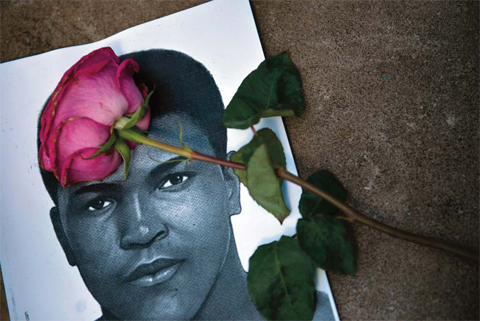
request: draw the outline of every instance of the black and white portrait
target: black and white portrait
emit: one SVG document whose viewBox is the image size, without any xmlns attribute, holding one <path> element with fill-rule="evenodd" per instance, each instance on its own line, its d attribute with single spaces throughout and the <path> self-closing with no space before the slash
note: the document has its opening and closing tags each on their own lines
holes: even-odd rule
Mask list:
<svg viewBox="0 0 480 321">
<path fill-rule="evenodd" d="M 140 144 L 133 149 L 128 179 L 126 181 L 123 165 L 104 180 L 78 183 L 64 189 L 51 172 L 43 171 L 37 166 L 38 121 L 41 110 L 63 72 L 83 55 L 97 48 L 110 45 L 122 60 L 131 58 L 139 64 L 140 72 L 134 76 L 136 82 L 155 90 L 150 100 L 151 121 L 147 137 L 179 147 L 180 123 L 183 130 L 183 142 L 196 151 L 224 159 L 252 137 L 239 131 L 227 131 L 221 121 L 224 108 L 243 78 L 264 59 L 248 2 L 214 1 L 189 10 L 189 16 L 167 17 L 133 29 L 95 44 L 65 49 L 2 66 L 5 75 L 20 75 L 18 79 L 11 76 L 7 94 L 2 94 L 2 104 L 14 104 L 22 91 L 21 83 L 33 88 L 25 107 L 33 111 L 23 118 L 11 112 L 3 115 L 9 122 L 28 129 L 21 137 L 1 135 L 11 156 L 1 165 L 19 168 L 29 179 L 19 184 L 12 169 L 8 174 L 2 167 L 3 198 L 9 201 L 2 203 L 2 266 L 11 316 L 22 320 L 26 312 L 32 319 L 135 320 L 262 320 L 249 296 L 247 285 L 248 258 L 258 245 L 279 239 L 282 234 L 292 235 L 299 213 L 294 211 L 282 226 L 252 200 L 231 169 L 199 161 L 185 162 L 175 155 Z M 339 320 L 325 273 L 319 270 L 317 274 L 317 301 L 314 320 Z M 283 143 L 289 144 L 280 118 L 260 123 L 274 129 Z M 296 208 L 301 190 L 286 186 L 287 206 Z M 295 171 L 291 151 L 286 147 L 287 166 Z M 57 72 L 43 76 L 45 66 L 55 66 Z M 217 27 L 220 22 L 225 26 L 224 35 Z M 198 20 L 191 19 L 194 12 Z"/>
</svg>

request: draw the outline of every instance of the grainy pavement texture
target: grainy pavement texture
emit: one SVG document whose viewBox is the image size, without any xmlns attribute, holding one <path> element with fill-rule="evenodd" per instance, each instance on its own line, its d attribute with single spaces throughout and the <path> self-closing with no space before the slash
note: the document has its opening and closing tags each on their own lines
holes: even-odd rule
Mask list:
<svg viewBox="0 0 480 321">
<path fill-rule="evenodd" d="M 350 193 L 349 202 L 373 218 L 414 233 L 443 239 L 455 244 L 478 249 L 479 241 L 479 1 L 289 1 L 276 0 L 251 2 L 266 57 L 288 51 L 303 76 L 307 110 L 301 119 L 289 119 L 285 122 L 300 175 L 305 178 L 318 169 L 329 169 L 339 177 Z M 358 248 L 356 277 L 328 275 L 342 320 L 390 319 L 479 319 L 479 266 L 445 253 L 392 238 L 367 227 L 355 225 L 353 230 Z M 97 41 L 129 27 L 197 5 L 203 1 L 95 1 L 21 0 L 1 2 L 1 62 L 7 61 L 63 47 Z M 2 319 L 8 317 L 2 305 Z"/>
</svg>

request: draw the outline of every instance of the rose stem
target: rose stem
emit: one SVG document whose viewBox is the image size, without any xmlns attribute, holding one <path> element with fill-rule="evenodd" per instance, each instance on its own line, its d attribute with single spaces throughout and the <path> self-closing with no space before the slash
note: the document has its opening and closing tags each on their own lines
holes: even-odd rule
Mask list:
<svg viewBox="0 0 480 321">
<path fill-rule="evenodd" d="M 349 217 L 351 221 L 357 222 L 368 226 L 395 237 L 412 242 L 434 248 L 446 251 L 478 262 L 479 258 L 478 252 L 453 246 L 442 241 L 431 238 L 419 236 L 408 232 L 397 229 L 365 216 L 356 210 L 338 200 L 330 195 L 319 189 L 314 185 L 290 173 L 284 169 L 277 170 L 277 175 L 282 178 L 298 185 L 327 201 L 336 207 Z"/>
<path fill-rule="evenodd" d="M 191 158 L 192 160 L 196 160 L 203 161 L 224 166 L 242 170 L 246 170 L 243 164 L 226 160 L 219 159 L 211 156 L 205 155 L 195 151 L 192 151 Z"/>
<path fill-rule="evenodd" d="M 148 138 L 142 134 L 130 129 L 125 130 L 118 130 L 117 132 L 119 136 L 127 140 L 134 142 L 139 143 L 153 147 L 162 150 L 185 157 L 185 158 L 192 159 L 192 151 L 190 150 L 163 143 Z"/>
<path fill-rule="evenodd" d="M 289 172 L 285 169 L 277 169 L 276 173 L 280 178 L 294 183 L 320 197 L 336 207 L 346 215 L 351 222 L 357 222 L 375 229 L 394 237 L 441 250 L 466 258 L 479 262 L 479 257 L 478 252 L 453 246 L 442 241 L 431 238 L 419 236 L 390 226 L 370 218 L 333 197 L 315 186 Z M 182 148 L 159 142 L 148 138 L 143 135 L 132 130 L 119 130 L 119 135 L 125 139 L 135 142 L 140 143 L 185 157 L 191 160 L 198 160 L 242 170 L 245 170 L 244 164 L 220 159 L 191 150 Z"/>
</svg>

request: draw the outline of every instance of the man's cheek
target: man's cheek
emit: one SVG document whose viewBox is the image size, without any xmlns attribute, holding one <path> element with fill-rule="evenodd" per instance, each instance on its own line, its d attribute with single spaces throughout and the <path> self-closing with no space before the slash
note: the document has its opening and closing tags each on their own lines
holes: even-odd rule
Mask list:
<svg viewBox="0 0 480 321">
<path fill-rule="evenodd" d="M 115 252 L 114 246 L 119 243 L 114 241 L 117 236 L 117 232 L 109 228 L 102 228 L 98 226 L 92 226 L 78 225 L 73 234 L 73 240 L 70 242 L 74 244 L 74 250 L 78 260 L 80 260 L 86 263 L 97 261 L 101 261 L 103 263 L 108 262 L 109 258 L 114 256 Z"/>
</svg>

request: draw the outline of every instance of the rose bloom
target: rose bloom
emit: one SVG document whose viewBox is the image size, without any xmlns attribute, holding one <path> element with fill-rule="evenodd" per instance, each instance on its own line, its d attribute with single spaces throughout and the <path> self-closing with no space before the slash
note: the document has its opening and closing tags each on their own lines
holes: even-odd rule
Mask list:
<svg viewBox="0 0 480 321">
<path fill-rule="evenodd" d="M 95 181 L 102 180 L 113 172 L 120 166 L 122 159 L 120 153 L 114 149 L 88 160 L 110 137 L 112 127 L 118 119 L 124 115 L 135 112 L 141 105 L 146 92 L 142 93 L 133 80 L 133 73 L 139 71 L 138 65 L 133 59 L 128 59 L 119 64 L 119 59 L 111 48 L 101 48 L 90 53 L 82 58 L 65 73 L 49 100 L 40 120 L 41 129 L 39 135 L 40 141 L 39 158 L 40 164 L 46 171 L 51 171 L 64 187 L 83 181 Z M 136 126 L 140 129 L 147 130 L 150 122 L 150 110 L 147 114 Z M 135 144 L 129 143 L 131 149 Z"/>
</svg>

